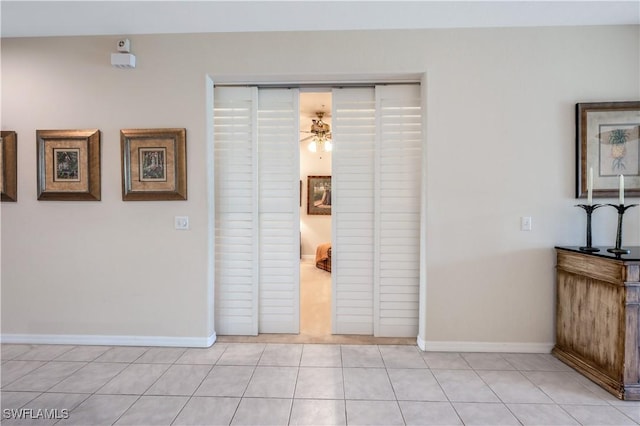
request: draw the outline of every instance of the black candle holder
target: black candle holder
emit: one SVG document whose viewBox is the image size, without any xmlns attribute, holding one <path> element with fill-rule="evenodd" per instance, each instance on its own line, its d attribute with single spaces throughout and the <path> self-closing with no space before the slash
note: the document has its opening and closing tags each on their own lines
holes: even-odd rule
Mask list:
<svg viewBox="0 0 640 426">
<path fill-rule="evenodd" d="M 622 233 L 622 228 L 623 216 L 627 209 L 637 206 L 639 204 L 633 204 L 626 206 L 623 204 L 618 205 L 612 204 L 607 204 L 617 209 L 618 213 L 618 224 L 617 229 L 616 244 L 615 248 L 611 248 L 607 249 L 608 252 L 620 255 L 621 254 L 626 254 L 630 253 L 630 250 L 621 247 Z"/>
<path fill-rule="evenodd" d="M 582 251 L 591 252 L 597 252 L 601 250 L 592 246 L 592 233 L 591 229 L 592 229 L 591 223 L 592 213 L 598 208 L 605 205 L 599 204 L 588 205 L 584 204 L 580 204 L 575 206 L 584 209 L 586 213 L 587 217 L 586 232 L 586 246 L 578 248 Z"/>
</svg>

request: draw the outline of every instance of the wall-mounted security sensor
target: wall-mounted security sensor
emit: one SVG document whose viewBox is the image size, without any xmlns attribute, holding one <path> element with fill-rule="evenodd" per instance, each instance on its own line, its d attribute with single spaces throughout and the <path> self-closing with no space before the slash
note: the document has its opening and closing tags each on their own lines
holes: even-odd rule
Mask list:
<svg viewBox="0 0 640 426">
<path fill-rule="evenodd" d="M 111 53 L 111 65 L 118 68 L 135 68 L 136 64 L 136 59 L 135 55 L 128 53 Z"/>
<path fill-rule="evenodd" d="M 112 66 L 119 68 L 135 68 L 136 64 L 136 56 L 130 53 L 130 39 L 120 39 L 117 43 L 117 49 L 119 53 L 111 53 L 111 62 Z"/>
<path fill-rule="evenodd" d="M 122 40 L 118 40 L 117 47 L 118 52 L 126 53 L 130 53 L 130 40 L 128 39 L 120 39 Z"/>
</svg>

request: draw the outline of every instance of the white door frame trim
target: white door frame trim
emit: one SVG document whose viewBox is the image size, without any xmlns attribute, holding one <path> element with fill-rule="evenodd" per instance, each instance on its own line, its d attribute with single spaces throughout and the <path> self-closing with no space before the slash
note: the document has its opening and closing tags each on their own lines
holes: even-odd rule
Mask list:
<svg viewBox="0 0 640 426">
<path fill-rule="evenodd" d="M 268 86 L 278 85 L 303 86 L 328 86 L 378 84 L 421 83 L 421 93 L 423 129 L 422 135 L 423 141 L 420 236 L 420 268 L 419 311 L 417 345 L 424 351 L 427 343 L 426 330 L 427 262 L 427 162 L 428 155 L 427 134 L 428 99 L 427 94 L 427 72 L 418 73 L 390 74 L 367 74 L 279 75 L 274 76 L 262 75 L 218 75 L 206 74 L 205 79 L 206 106 L 205 107 L 207 167 L 206 171 L 208 220 L 207 227 L 207 287 L 208 301 L 207 329 L 210 335 L 215 336 L 215 189 L 214 170 L 213 89 L 215 85 L 245 85 Z"/>
</svg>

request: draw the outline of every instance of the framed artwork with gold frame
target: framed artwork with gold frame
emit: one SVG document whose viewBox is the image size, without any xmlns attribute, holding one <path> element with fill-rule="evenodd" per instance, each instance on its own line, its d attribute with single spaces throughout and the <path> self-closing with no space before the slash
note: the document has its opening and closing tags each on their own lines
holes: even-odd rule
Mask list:
<svg viewBox="0 0 640 426">
<path fill-rule="evenodd" d="M 121 129 L 122 171 L 122 196 L 125 201 L 187 200 L 186 147 L 186 128 L 165 128 L 163 129 Z"/>
<path fill-rule="evenodd" d="M 0 201 L 17 202 L 17 135 L 15 131 L 0 131 Z"/>
<path fill-rule="evenodd" d="M 632 197 L 640 197 L 640 101 L 576 103 L 576 198 L 586 198 L 589 170 L 593 169 L 593 180 L 592 197 L 597 198 L 617 197 L 619 189 L 619 175 L 624 175 L 625 181 L 625 195 Z"/>
<path fill-rule="evenodd" d="M 308 183 L 307 186 L 307 215 L 331 215 L 331 208 L 332 204 L 331 197 L 331 176 L 307 176 Z"/>
<path fill-rule="evenodd" d="M 100 131 L 96 129 L 88 129 L 84 130 L 36 130 L 37 148 L 37 188 L 38 200 L 69 201 L 99 201 L 101 197 L 100 142 Z"/>
</svg>

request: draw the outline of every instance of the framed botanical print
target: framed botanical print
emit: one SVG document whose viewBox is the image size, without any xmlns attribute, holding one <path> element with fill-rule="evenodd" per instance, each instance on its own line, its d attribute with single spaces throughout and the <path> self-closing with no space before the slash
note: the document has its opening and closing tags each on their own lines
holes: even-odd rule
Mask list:
<svg viewBox="0 0 640 426">
<path fill-rule="evenodd" d="M 640 101 L 625 102 L 577 103 L 576 108 L 576 198 L 583 198 L 587 196 L 588 182 L 592 181 L 592 196 L 602 198 L 618 196 L 619 182 L 619 176 L 623 174 L 625 182 L 625 192 L 627 196 L 636 197 L 640 196 Z M 588 179 L 591 173 L 593 179 Z"/>
</svg>

